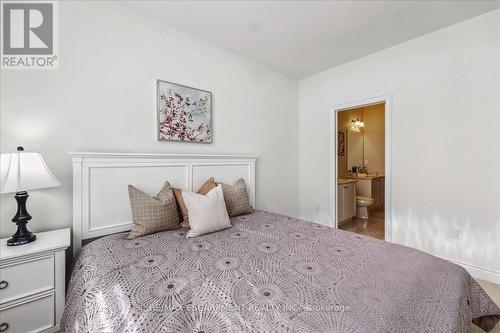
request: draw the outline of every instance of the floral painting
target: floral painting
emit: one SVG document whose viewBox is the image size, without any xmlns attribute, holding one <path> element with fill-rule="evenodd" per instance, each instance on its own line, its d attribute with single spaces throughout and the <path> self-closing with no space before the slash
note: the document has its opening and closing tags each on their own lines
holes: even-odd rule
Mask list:
<svg viewBox="0 0 500 333">
<path fill-rule="evenodd" d="M 338 145 L 338 156 L 344 156 L 345 152 L 345 136 L 344 132 L 338 131 L 338 139 L 337 137 Z"/>
<path fill-rule="evenodd" d="M 197 89 L 164 81 L 157 80 L 158 116 L 158 139 L 161 141 L 176 141 L 199 142 L 209 143 L 212 139 L 211 124 L 211 93 L 207 91 Z"/>
</svg>

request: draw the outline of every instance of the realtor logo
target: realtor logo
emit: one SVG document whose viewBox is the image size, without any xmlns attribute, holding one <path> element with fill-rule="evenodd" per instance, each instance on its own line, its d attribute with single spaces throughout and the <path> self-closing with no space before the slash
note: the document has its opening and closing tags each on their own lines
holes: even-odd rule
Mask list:
<svg viewBox="0 0 500 333">
<path fill-rule="evenodd" d="M 1 61 L 2 69 L 53 69 L 57 68 L 57 13 L 57 1 L 46 2 L 2 1 L 2 44 Z"/>
</svg>

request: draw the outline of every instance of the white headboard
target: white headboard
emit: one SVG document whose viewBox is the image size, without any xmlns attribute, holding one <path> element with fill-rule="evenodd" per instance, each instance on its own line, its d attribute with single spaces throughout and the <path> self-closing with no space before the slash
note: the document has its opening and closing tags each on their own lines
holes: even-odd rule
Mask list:
<svg viewBox="0 0 500 333">
<path fill-rule="evenodd" d="M 193 191 L 197 189 L 210 177 L 214 177 L 216 181 L 231 183 L 242 177 L 248 188 L 251 204 L 255 207 L 255 168 L 256 156 L 244 155 L 196 155 L 172 154 L 105 153 L 95 153 L 78 152 L 71 153 L 73 165 L 73 254 L 76 255 L 80 250 L 82 240 L 130 230 L 131 226 L 131 213 L 127 187 L 130 184 L 153 196 L 159 192 L 166 180 L 173 186 Z"/>
</svg>

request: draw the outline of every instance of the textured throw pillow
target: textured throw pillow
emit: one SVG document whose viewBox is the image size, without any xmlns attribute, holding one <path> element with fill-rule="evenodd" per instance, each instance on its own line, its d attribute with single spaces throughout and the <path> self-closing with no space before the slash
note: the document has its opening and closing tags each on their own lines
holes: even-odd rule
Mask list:
<svg viewBox="0 0 500 333">
<path fill-rule="evenodd" d="M 219 185 L 205 195 L 203 195 L 196 193 L 183 191 L 183 196 L 189 215 L 189 221 L 190 229 L 187 234 L 187 238 L 200 236 L 209 233 L 229 228 L 232 226 L 226 209 L 221 185 Z"/>
<path fill-rule="evenodd" d="M 189 225 L 188 215 L 188 211 L 184 202 L 182 194 L 182 189 L 177 188 L 173 188 L 174 193 L 177 203 L 180 212 L 182 217 L 181 227 L 188 227 Z M 197 193 L 200 194 L 205 195 L 211 190 L 216 187 L 216 185 L 213 177 L 211 177 L 198 189 Z"/>
<path fill-rule="evenodd" d="M 133 224 L 132 229 L 126 239 L 132 239 L 153 233 L 165 230 L 170 230 L 178 228 L 179 220 L 175 198 L 170 184 L 167 181 L 156 197 L 151 197 L 138 189 L 131 185 L 128 186 L 129 195 L 132 213 Z"/>
<path fill-rule="evenodd" d="M 225 202 L 228 213 L 230 217 L 251 213 L 253 212 L 249 199 L 247 189 L 244 180 L 240 178 L 233 186 L 227 184 L 221 183 Z"/>
</svg>

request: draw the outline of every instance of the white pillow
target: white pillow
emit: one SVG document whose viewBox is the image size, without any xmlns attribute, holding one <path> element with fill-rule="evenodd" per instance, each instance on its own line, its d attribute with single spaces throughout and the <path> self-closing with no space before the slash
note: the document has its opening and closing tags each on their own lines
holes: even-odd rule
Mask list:
<svg viewBox="0 0 500 333">
<path fill-rule="evenodd" d="M 228 215 L 221 185 L 217 185 L 214 189 L 210 190 L 205 196 L 197 193 L 192 192 L 182 191 L 182 195 L 188 212 L 190 229 L 187 234 L 187 238 L 200 236 L 209 233 L 229 228 L 232 226 Z"/>
</svg>

